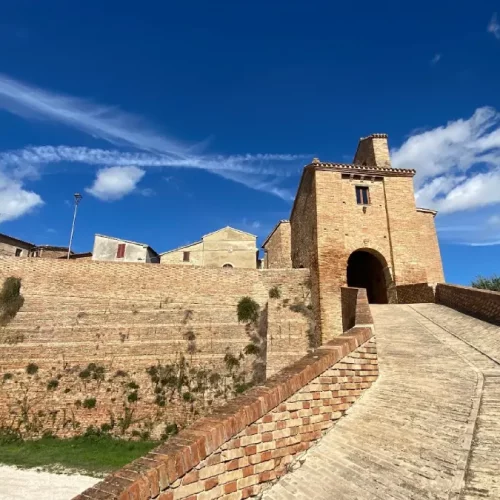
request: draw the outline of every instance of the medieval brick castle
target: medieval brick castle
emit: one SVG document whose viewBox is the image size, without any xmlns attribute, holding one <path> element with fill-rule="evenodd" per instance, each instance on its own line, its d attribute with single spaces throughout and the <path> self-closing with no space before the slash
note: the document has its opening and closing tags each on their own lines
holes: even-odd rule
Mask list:
<svg viewBox="0 0 500 500">
<path fill-rule="evenodd" d="M 352 164 L 325 163 L 315 158 L 304 170 L 289 220 L 280 221 L 264 243 L 265 257 L 261 268 L 257 267 L 255 236 L 229 227 L 204 236 L 199 242 L 159 255 L 146 244 L 97 236 L 93 258 L 33 258 L 16 250 L 23 242 L 6 240 L 0 256 L 0 284 L 8 277 L 20 278 L 25 303 L 10 323 L 0 328 L 0 373 L 9 373 L 0 393 L 0 425 L 21 412 L 18 404 L 21 387 L 28 387 L 34 397 L 33 414 L 49 407 L 59 412 L 55 424 L 48 420 L 43 424 L 62 437 L 79 433 L 77 426 L 70 426 L 63 417 L 71 412 L 82 427 L 107 425 L 110 411 L 118 417 L 130 406 L 127 385 L 112 373 L 127 373 L 127 383 L 140 388 L 139 399 L 132 404 L 139 421 L 150 419 L 154 435 L 159 435 L 159 424 L 168 420 L 183 425 L 193 419 L 192 406 L 181 399 L 160 407 L 150 379 L 151 366 L 173 366 L 185 355 L 194 370 L 206 367 L 224 374 L 228 358 L 240 362 L 241 380 L 250 380 L 258 372 L 271 376 L 356 325 L 371 323 L 367 315 L 357 316 L 358 288 L 366 288 L 368 301 L 379 303 L 401 303 L 409 300 L 409 294 L 419 294 L 417 300 L 434 295 L 429 283 L 443 282 L 443 272 L 434 223 L 435 211 L 416 208 L 412 181 L 415 171 L 391 168 L 387 135 L 377 134 L 361 139 Z M 77 375 L 87 366 L 97 366 L 107 374 L 108 388 L 90 384 Z M 258 305 L 259 318 L 251 323 L 241 322 L 236 308 L 244 297 Z M 97 399 L 96 411 L 76 405 L 88 397 Z M 25 371 L 30 363 L 40 368 L 34 379 Z M 61 390 L 46 392 L 50 380 L 58 380 Z M 209 412 L 202 397 L 195 411 Z M 214 404 L 220 404 L 224 399 L 220 394 Z M 139 430 L 139 423 L 128 432 Z"/>
<path fill-rule="evenodd" d="M 444 276 L 434 221 L 435 211 L 416 207 L 413 184 L 414 170 L 391 168 L 387 134 L 373 134 L 360 140 L 352 164 L 326 163 L 316 158 L 304 169 L 289 221 L 280 221 L 264 243 L 265 257 L 264 263 L 266 268 L 309 268 L 311 272 L 313 304 L 321 324 L 323 340 L 342 332 L 341 317 L 340 286 L 366 287 L 370 302 L 381 303 L 396 302 L 397 286 L 418 283 L 432 283 L 443 282 Z"/>
</svg>

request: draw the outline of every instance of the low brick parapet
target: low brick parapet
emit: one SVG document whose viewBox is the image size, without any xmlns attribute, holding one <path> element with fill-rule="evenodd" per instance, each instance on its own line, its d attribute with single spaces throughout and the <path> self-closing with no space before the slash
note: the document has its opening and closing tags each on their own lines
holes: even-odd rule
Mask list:
<svg viewBox="0 0 500 500">
<path fill-rule="evenodd" d="M 469 287 L 439 283 L 436 287 L 436 303 L 452 308 L 458 311 L 491 323 L 500 326 L 500 292 L 497 292 Z"/>
<path fill-rule="evenodd" d="M 78 496 L 77 500 L 117 499 L 122 500 L 142 499 L 179 500 L 185 498 L 191 500 L 206 500 L 219 498 L 240 499 L 257 495 L 266 484 L 284 474 L 296 455 L 306 450 L 328 430 L 376 379 L 378 372 L 377 358 L 372 328 L 367 327 L 355 327 L 278 373 L 261 386 L 256 387 L 217 409 L 208 417 L 204 417 L 140 459 L 134 461 Z"/>
</svg>

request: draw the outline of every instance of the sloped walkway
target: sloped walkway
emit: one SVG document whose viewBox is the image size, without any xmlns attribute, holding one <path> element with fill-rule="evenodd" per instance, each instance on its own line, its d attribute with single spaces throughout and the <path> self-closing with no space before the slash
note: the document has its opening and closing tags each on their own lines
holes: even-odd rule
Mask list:
<svg viewBox="0 0 500 500">
<path fill-rule="evenodd" d="M 338 424 L 308 453 L 302 466 L 285 476 L 262 496 L 268 500 L 299 499 L 459 499 L 499 498 L 500 452 L 500 367 L 496 357 L 500 336 L 500 329 L 447 308 L 432 304 L 420 304 L 409 306 L 373 306 L 381 374 L 378 381 Z"/>
</svg>

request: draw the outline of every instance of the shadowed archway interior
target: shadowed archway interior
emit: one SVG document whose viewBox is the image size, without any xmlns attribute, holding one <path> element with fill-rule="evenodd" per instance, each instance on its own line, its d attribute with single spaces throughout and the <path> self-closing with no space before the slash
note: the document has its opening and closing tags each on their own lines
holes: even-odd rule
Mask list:
<svg viewBox="0 0 500 500">
<path fill-rule="evenodd" d="M 387 290 L 384 272 L 384 265 L 378 257 L 368 251 L 358 250 L 350 255 L 347 266 L 347 285 L 353 287 L 366 288 L 369 303 L 373 303 L 386 304 L 388 301 Z"/>
</svg>

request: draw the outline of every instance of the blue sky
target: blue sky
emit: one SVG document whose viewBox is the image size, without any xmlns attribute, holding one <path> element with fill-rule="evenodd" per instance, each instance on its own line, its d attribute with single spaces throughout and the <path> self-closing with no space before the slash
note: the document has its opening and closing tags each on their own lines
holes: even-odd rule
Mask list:
<svg viewBox="0 0 500 500">
<path fill-rule="evenodd" d="M 325 161 L 351 162 L 358 138 L 378 131 L 388 133 L 395 166 L 415 168 L 418 205 L 440 210 L 437 221 L 447 281 L 466 284 L 478 274 L 500 273 L 500 5 L 496 2 L 454 2 L 453 10 L 444 2 L 420 2 L 412 6 L 394 2 L 242 2 L 107 2 L 27 1 L 2 1 L 0 39 L 0 231 L 41 244 L 67 245 L 72 213 L 72 193 L 83 192 L 73 247 L 78 251 L 91 250 L 94 232 L 150 243 L 159 252 L 199 239 L 201 235 L 228 224 L 257 234 L 261 242 L 278 219 L 288 217 L 302 168 L 314 155 Z"/>
</svg>

